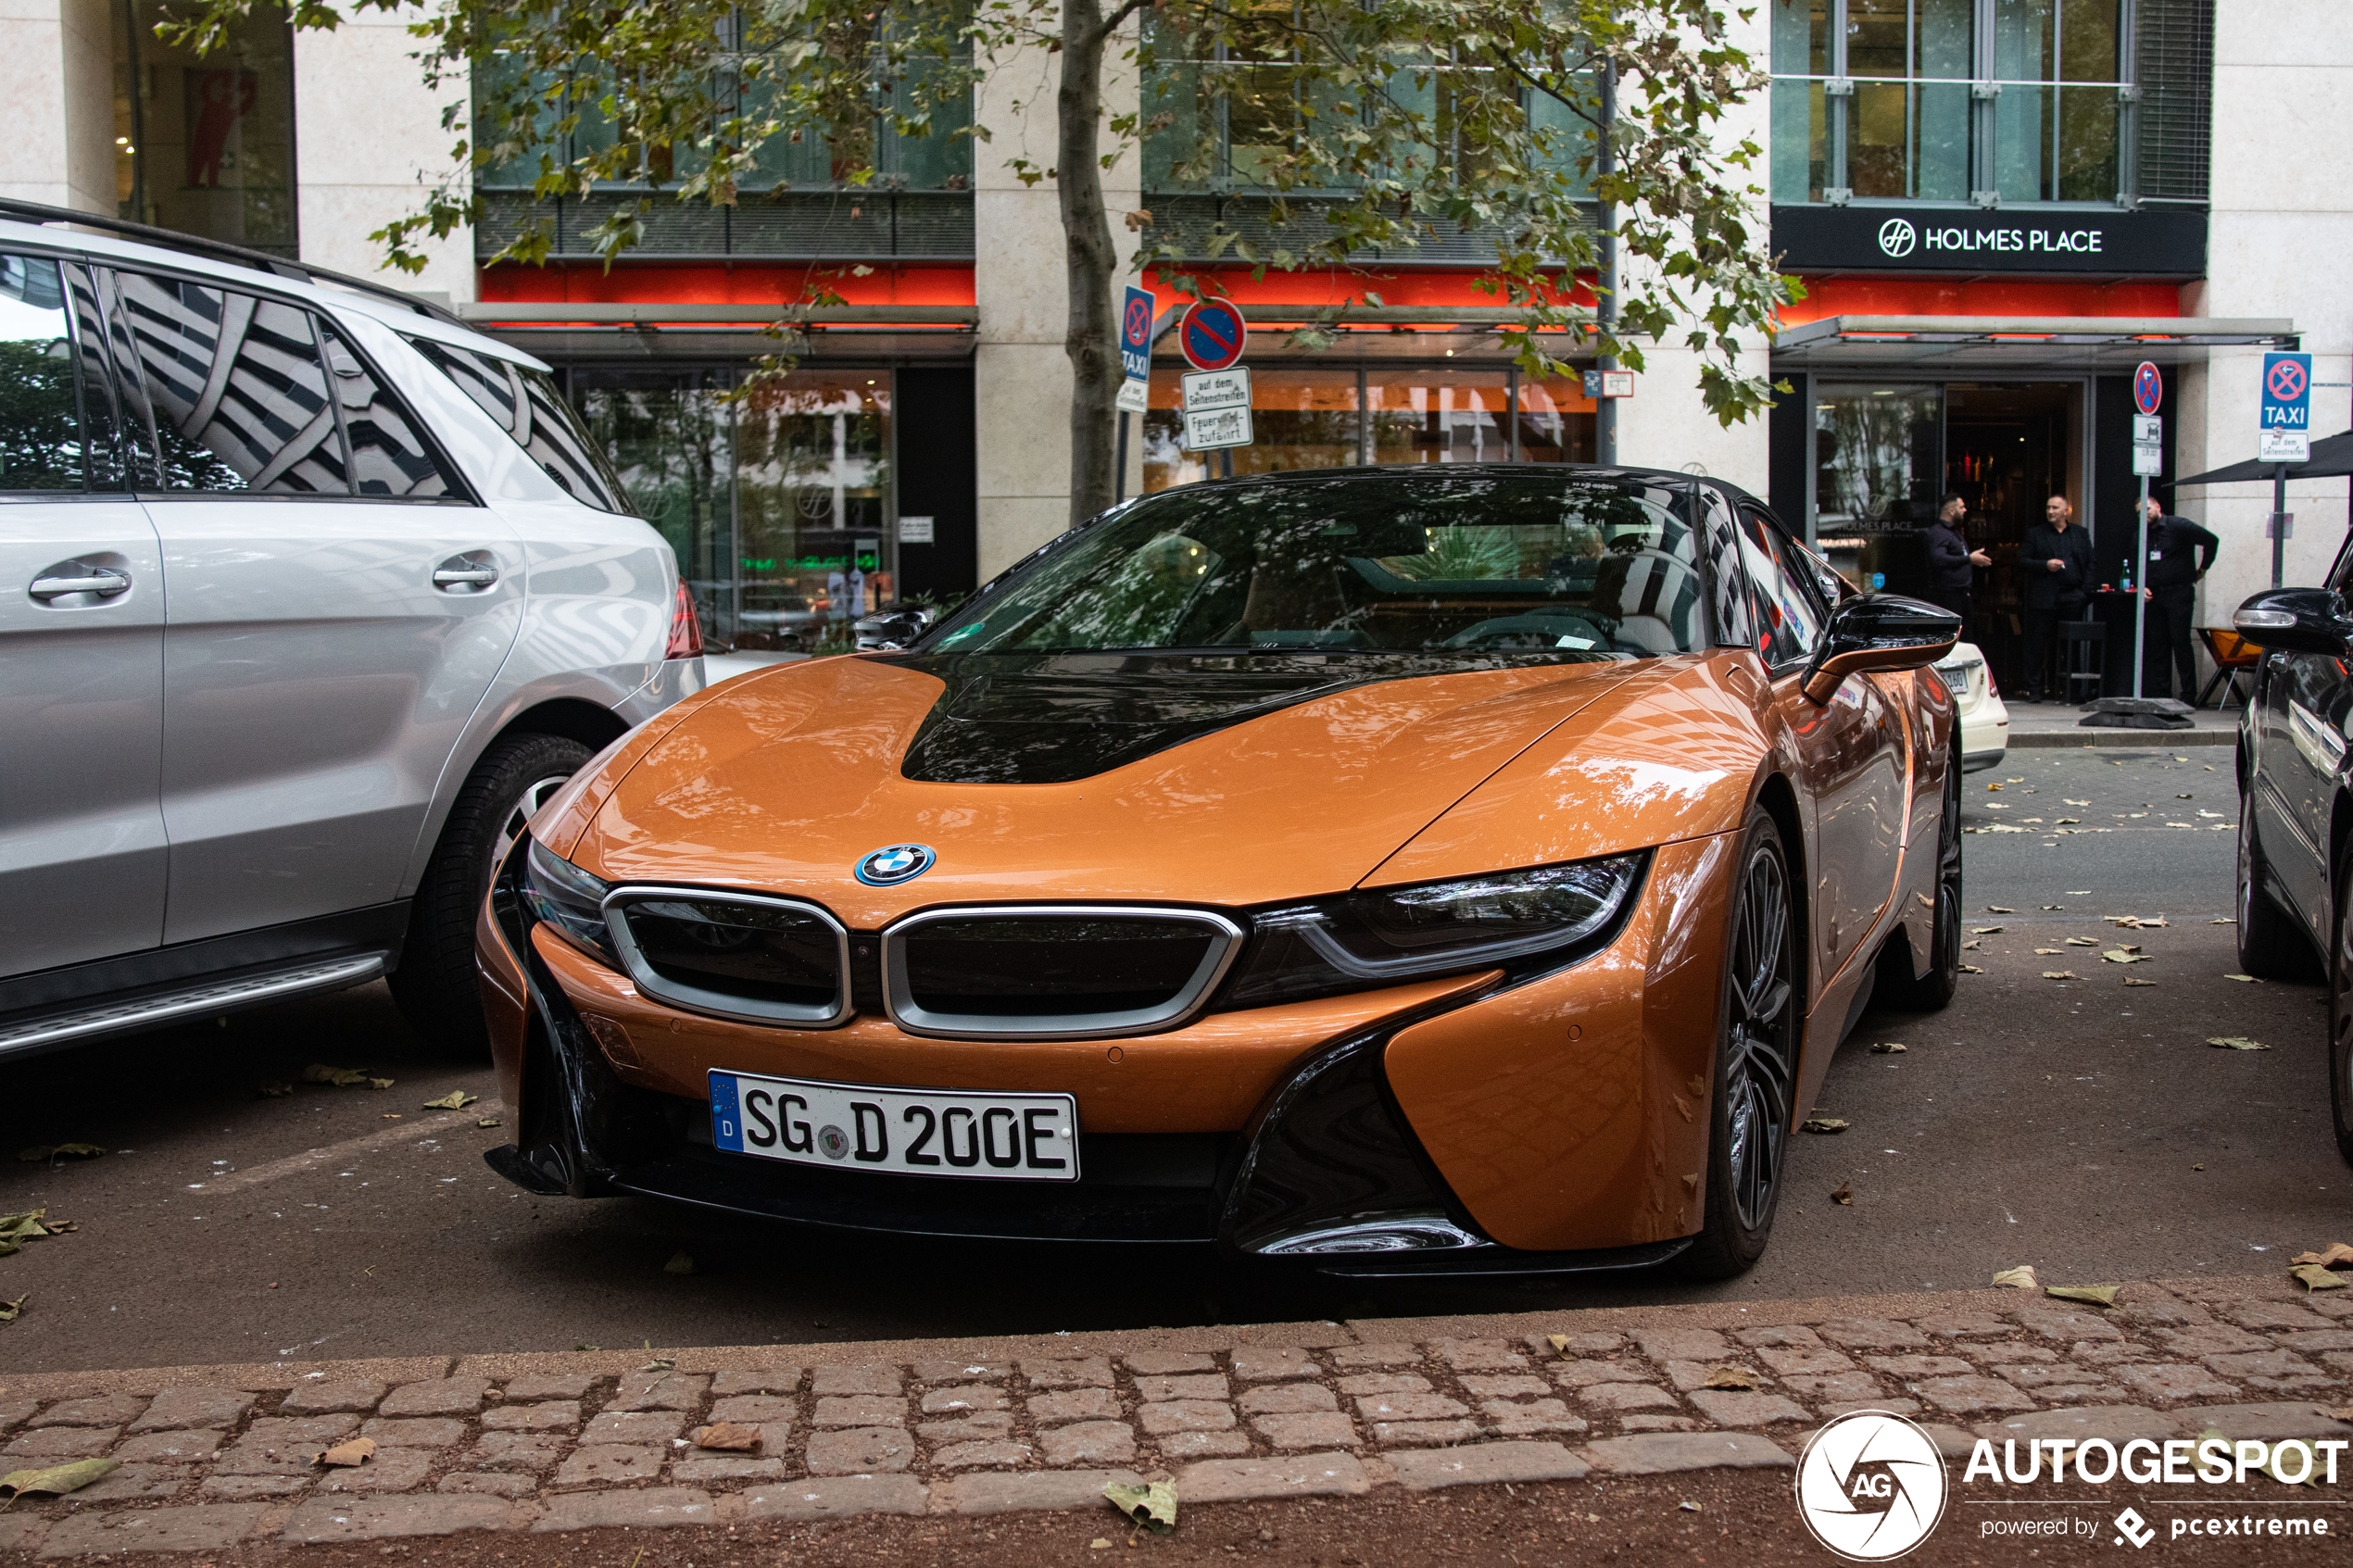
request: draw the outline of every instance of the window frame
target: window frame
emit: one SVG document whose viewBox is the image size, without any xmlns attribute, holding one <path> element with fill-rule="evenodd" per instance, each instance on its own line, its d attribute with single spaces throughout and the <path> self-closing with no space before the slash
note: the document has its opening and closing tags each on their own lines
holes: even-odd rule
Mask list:
<svg viewBox="0 0 2353 1568">
<path fill-rule="evenodd" d="M 1810 570 L 1802 573 L 1785 573 L 1819 616 L 1819 624 L 1812 643 L 1797 657 L 1776 662 L 1767 660 L 1755 646 L 1753 624 L 1747 646 L 1776 681 L 1812 665 L 1827 634 L 1829 620 L 1836 606 L 1824 602 L 1820 584 Z M 1743 495 L 1734 503 L 1735 532 L 1745 525 L 1752 513 L 1768 534 L 1783 545 L 1803 552 L 1806 548 L 1763 503 Z M 1749 573 L 1744 550 L 1741 554 L 1741 572 L 1751 596 L 1749 607 L 1753 617 L 1760 586 Z"/>
</svg>

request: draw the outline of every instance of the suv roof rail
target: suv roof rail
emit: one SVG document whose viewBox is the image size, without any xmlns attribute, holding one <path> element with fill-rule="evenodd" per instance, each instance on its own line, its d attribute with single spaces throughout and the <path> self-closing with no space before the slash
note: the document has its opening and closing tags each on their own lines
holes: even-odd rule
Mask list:
<svg viewBox="0 0 2353 1568">
<path fill-rule="evenodd" d="M 99 213 L 93 213 L 0 196 L 0 217 L 41 224 L 69 223 L 165 248 L 232 262 L 300 282 L 327 282 L 395 302 L 420 314 L 455 325 L 466 325 L 453 313 L 393 286 L 226 242 L 217 241 Z"/>
</svg>

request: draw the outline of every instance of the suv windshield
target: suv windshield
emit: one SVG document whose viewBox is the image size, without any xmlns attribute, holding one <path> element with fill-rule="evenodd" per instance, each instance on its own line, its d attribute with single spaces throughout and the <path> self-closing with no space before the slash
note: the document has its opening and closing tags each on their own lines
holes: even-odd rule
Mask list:
<svg viewBox="0 0 2353 1568">
<path fill-rule="evenodd" d="M 1435 478 L 1355 476 L 1180 489 L 1145 499 L 1087 526 L 945 623 L 921 645 L 926 653 L 1281 650 L 1556 653 L 1565 657 L 1632 659 L 1693 651 L 1707 641 L 1689 489 L 1621 477 L 1489 473 Z"/>
</svg>

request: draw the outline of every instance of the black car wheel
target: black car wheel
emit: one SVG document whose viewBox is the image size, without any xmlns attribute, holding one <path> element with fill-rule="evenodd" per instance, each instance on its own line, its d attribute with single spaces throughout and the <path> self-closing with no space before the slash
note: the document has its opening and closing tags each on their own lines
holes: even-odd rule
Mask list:
<svg viewBox="0 0 2353 1568">
<path fill-rule="evenodd" d="M 2322 977 L 2310 939 L 2301 926 L 2263 889 L 2269 868 L 2256 822 L 2253 792 L 2242 794 L 2238 839 L 2238 862 L 2235 902 L 2237 955 L 2241 972 L 2262 979 L 2309 983 Z"/>
<path fill-rule="evenodd" d="M 1695 1243 L 1676 1261 L 1687 1277 L 1720 1280 L 1751 1268 L 1766 1248 L 1778 1201 L 1794 1101 L 1799 1014 L 1794 902 L 1781 837 L 1771 817 L 1759 810 L 1744 836 L 1731 917 L 1712 1103 L 1705 1221 Z"/>
<path fill-rule="evenodd" d="M 1930 930 L 1931 966 L 1925 973 L 1914 975 L 1909 943 L 1892 944 L 1882 958 L 1875 985 L 1879 996 L 1887 1005 L 1905 1010 L 1921 1012 L 1940 1010 L 1950 1003 L 1956 992 L 1960 965 L 1963 887 L 1963 858 L 1961 822 L 1961 765 L 1957 746 L 1948 760 L 1940 817 L 1934 907 Z"/>
<path fill-rule="evenodd" d="M 437 1048 L 457 1056 L 480 1057 L 489 1048 L 474 960 L 474 924 L 493 874 L 534 815 L 590 757 L 590 748 L 568 737 L 526 734 L 506 737 L 492 746 L 479 761 L 458 796 L 417 892 L 400 963 L 389 982 L 396 999 L 411 1024 Z"/>
<path fill-rule="evenodd" d="M 2329 1044 L 2328 1065 L 2334 1131 L 2342 1158 L 2353 1164 L 2353 918 L 2348 918 L 2348 902 L 2353 902 L 2353 856 L 2348 856 L 2338 872 L 2329 982 Z"/>
</svg>

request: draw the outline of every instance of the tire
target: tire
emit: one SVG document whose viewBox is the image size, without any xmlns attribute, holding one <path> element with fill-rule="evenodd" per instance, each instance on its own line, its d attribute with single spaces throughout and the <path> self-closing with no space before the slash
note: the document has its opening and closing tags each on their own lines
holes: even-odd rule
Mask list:
<svg viewBox="0 0 2353 1568">
<path fill-rule="evenodd" d="M 2269 868 L 2255 819 L 2255 801 L 2251 791 L 2242 795 L 2238 843 L 2238 862 L 2235 902 L 2237 955 L 2241 972 L 2261 979 L 2309 983 L 2324 978 L 2309 935 L 2297 921 L 2280 907 L 2262 886 Z"/>
<path fill-rule="evenodd" d="M 1904 1011 L 1925 1012 L 1943 1010 L 1956 994 L 1959 971 L 1963 899 L 1963 856 L 1961 826 L 1961 762 L 1957 748 L 1948 761 L 1940 822 L 1935 901 L 1929 941 L 1931 963 L 1926 974 L 1914 975 L 1909 942 L 1890 945 L 1875 979 L 1876 997 L 1883 1004 Z"/>
<path fill-rule="evenodd" d="M 2334 1137 L 2342 1158 L 2353 1165 L 2353 919 L 2348 919 L 2348 902 L 2353 902 L 2353 856 L 2347 856 L 2338 872 L 2329 981 L 2328 1071 Z"/>
<path fill-rule="evenodd" d="M 593 755 L 587 746 L 567 737 L 524 733 L 501 739 L 483 755 L 458 795 L 418 889 L 400 964 L 390 979 L 391 992 L 410 1023 L 435 1049 L 454 1057 L 480 1058 L 489 1051 L 474 959 L 474 933 L 477 915 L 495 871 L 533 813 Z"/>
<path fill-rule="evenodd" d="M 1690 1279 L 1722 1280 L 1746 1272 L 1765 1251 L 1777 1206 L 1794 1103 L 1800 1002 L 1796 913 L 1788 860 L 1778 828 L 1768 813 L 1755 811 L 1743 836 L 1728 940 L 1711 1107 L 1704 1226 L 1692 1246 L 1675 1261 L 1678 1273 Z"/>
</svg>

